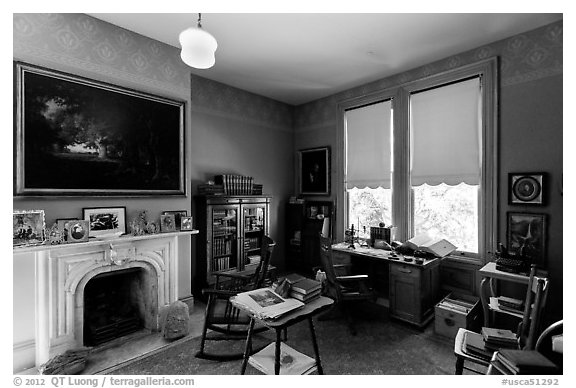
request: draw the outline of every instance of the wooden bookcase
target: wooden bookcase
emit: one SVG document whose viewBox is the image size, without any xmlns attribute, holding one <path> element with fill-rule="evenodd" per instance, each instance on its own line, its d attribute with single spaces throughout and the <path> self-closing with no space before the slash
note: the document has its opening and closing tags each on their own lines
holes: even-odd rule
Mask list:
<svg viewBox="0 0 576 388">
<path fill-rule="evenodd" d="M 313 268 L 320 266 L 320 257 L 319 236 L 324 226 L 325 219 L 329 219 L 328 236 L 332 238 L 335 212 L 333 201 L 326 201 L 306 200 L 301 203 L 288 203 L 286 211 L 286 264 L 289 269 L 303 274 L 308 276 L 313 275 Z"/>
<path fill-rule="evenodd" d="M 214 284 L 215 280 L 214 271 L 243 271 L 253 269 L 258 265 L 262 236 L 269 234 L 269 216 L 271 196 L 195 196 L 197 226 L 199 230 L 199 236 L 196 246 L 196 264 L 193 289 L 196 296 L 202 298 L 201 290 Z"/>
</svg>

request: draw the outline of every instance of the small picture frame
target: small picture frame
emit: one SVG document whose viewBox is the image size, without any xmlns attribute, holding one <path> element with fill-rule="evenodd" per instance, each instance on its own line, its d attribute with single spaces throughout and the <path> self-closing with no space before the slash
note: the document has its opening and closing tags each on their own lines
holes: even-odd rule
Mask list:
<svg viewBox="0 0 576 388">
<path fill-rule="evenodd" d="M 162 215 L 173 214 L 175 217 L 175 224 L 176 230 L 180 230 L 181 221 L 181 217 L 186 216 L 187 216 L 187 211 L 185 210 L 176 210 L 174 211 L 164 211 L 161 213 Z"/>
<path fill-rule="evenodd" d="M 97 207 L 93 208 L 83 208 L 83 219 L 90 222 L 90 237 L 117 237 L 126 233 L 126 207 Z"/>
<path fill-rule="evenodd" d="M 509 173 L 509 205 L 544 205 L 544 193 L 545 173 Z"/>
<path fill-rule="evenodd" d="M 180 230 L 182 231 L 186 231 L 193 230 L 193 217 L 191 216 L 183 216 L 181 217 L 181 221 Z"/>
<path fill-rule="evenodd" d="M 162 214 L 160 217 L 160 231 L 163 233 L 171 232 L 175 232 L 176 230 L 176 226 L 175 215 L 173 214 Z"/>
<path fill-rule="evenodd" d="M 299 173 L 300 195 L 330 195 L 330 147 L 322 147 L 300 150 L 299 153 Z"/>
<path fill-rule="evenodd" d="M 530 259 L 533 264 L 537 264 L 544 266 L 546 255 L 546 234 L 547 222 L 545 214 L 524 213 L 516 212 L 507 212 L 507 246 L 510 253 L 523 256 Z"/>
<path fill-rule="evenodd" d="M 67 232 L 68 230 L 67 237 L 67 241 L 70 243 L 75 243 L 88 241 L 90 234 L 90 221 L 84 220 L 74 220 L 69 222 Z"/>
<path fill-rule="evenodd" d="M 61 218 L 56 220 L 56 223 L 58 228 L 61 232 L 63 237 L 63 242 L 67 242 L 68 240 L 68 233 L 69 225 L 71 221 L 76 221 L 79 219 L 75 218 Z"/>
<path fill-rule="evenodd" d="M 44 210 L 13 210 L 13 246 L 32 245 L 43 244 L 46 238 L 45 215 Z"/>
</svg>

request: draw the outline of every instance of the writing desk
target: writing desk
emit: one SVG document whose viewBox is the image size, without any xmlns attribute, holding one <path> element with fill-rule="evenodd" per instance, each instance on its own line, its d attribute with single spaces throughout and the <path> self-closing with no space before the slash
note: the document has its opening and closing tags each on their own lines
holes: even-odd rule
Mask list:
<svg viewBox="0 0 576 388">
<path fill-rule="evenodd" d="M 373 274 L 369 274 L 373 282 L 384 281 L 388 280 L 388 294 L 390 305 L 390 316 L 422 328 L 428 324 L 434 317 L 434 306 L 438 302 L 439 282 L 439 267 L 441 259 L 437 258 L 424 260 L 423 264 L 416 264 L 413 257 L 398 254 L 396 259 L 390 255 L 394 252 L 355 245 L 355 249 L 349 248 L 347 243 L 339 243 L 332 246 L 333 260 L 335 264 L 344 263 L 351 263 L 355 261 L 368 261 L 372 263 L 382 263 L 388 267 L 388 279 L 379 279 Z"/>
<path fill-rule="evenodd" d="M 234 299 L 231 300 L 236 307 L 246 312 L 251 316 L 251 320 L 247 336 L 243 361 L 240 374 L 244 374 L 249 360 L 252 347 L 252 336 L 255 323 L 257 320 L 262 324 L 276 331 L 275 351 L 274 370 L 274 374 L 280 375 L 280 353 L 282 341 L 282 333 L 285 329 L 294 324 L 304 320 L 308 320 L 315 357 L 315 366 L 320 376 L 323 372 L 312 317 L 317 314 L 326 310 L 335 302 L 331 299 L 326 297 L 321 296 L 308 302 L 302 307 L 284 314 L 278 318 L 273 320 L 265 319 L 259 319 L 241 305 L 234 304 Z"/>
</svg>

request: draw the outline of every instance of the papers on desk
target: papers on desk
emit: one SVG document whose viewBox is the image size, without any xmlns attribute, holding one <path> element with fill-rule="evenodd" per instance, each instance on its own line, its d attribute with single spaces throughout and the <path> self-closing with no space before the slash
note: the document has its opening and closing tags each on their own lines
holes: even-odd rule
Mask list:
<svg viewBox="0 0 576 388">
<path fill-rule="evenodd" d="M 241 293 L 232 298 L 232 303 L 238 307 L 246 310 L 253 314 L 260 319 L 275 319 L 288 312 L 304 306 L 304 303 L 293 298 L 284 298 L 275 292 L 270 288 L 263 288 Z"/>
</svg>

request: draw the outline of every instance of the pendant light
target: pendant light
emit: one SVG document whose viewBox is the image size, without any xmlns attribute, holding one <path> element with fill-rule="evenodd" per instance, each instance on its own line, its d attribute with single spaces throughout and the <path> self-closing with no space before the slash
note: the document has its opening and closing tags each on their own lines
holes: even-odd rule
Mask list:
<svg viewBox="0 0 576 388">
<path fill-rule="evenodd" d="M 183 62 L 192 67 L 199 69 L 207 69 L 211 67 L 215 64 L 215 52 L 217 48 L 217 40 L 209 33 L 202 29 L 201 20 L 201 13 L 199 13 L 197 27 L 191 27 L 181 32 L 179 36 L 179 40 L 182 48 L 181 55 Z"/>
</svg>

